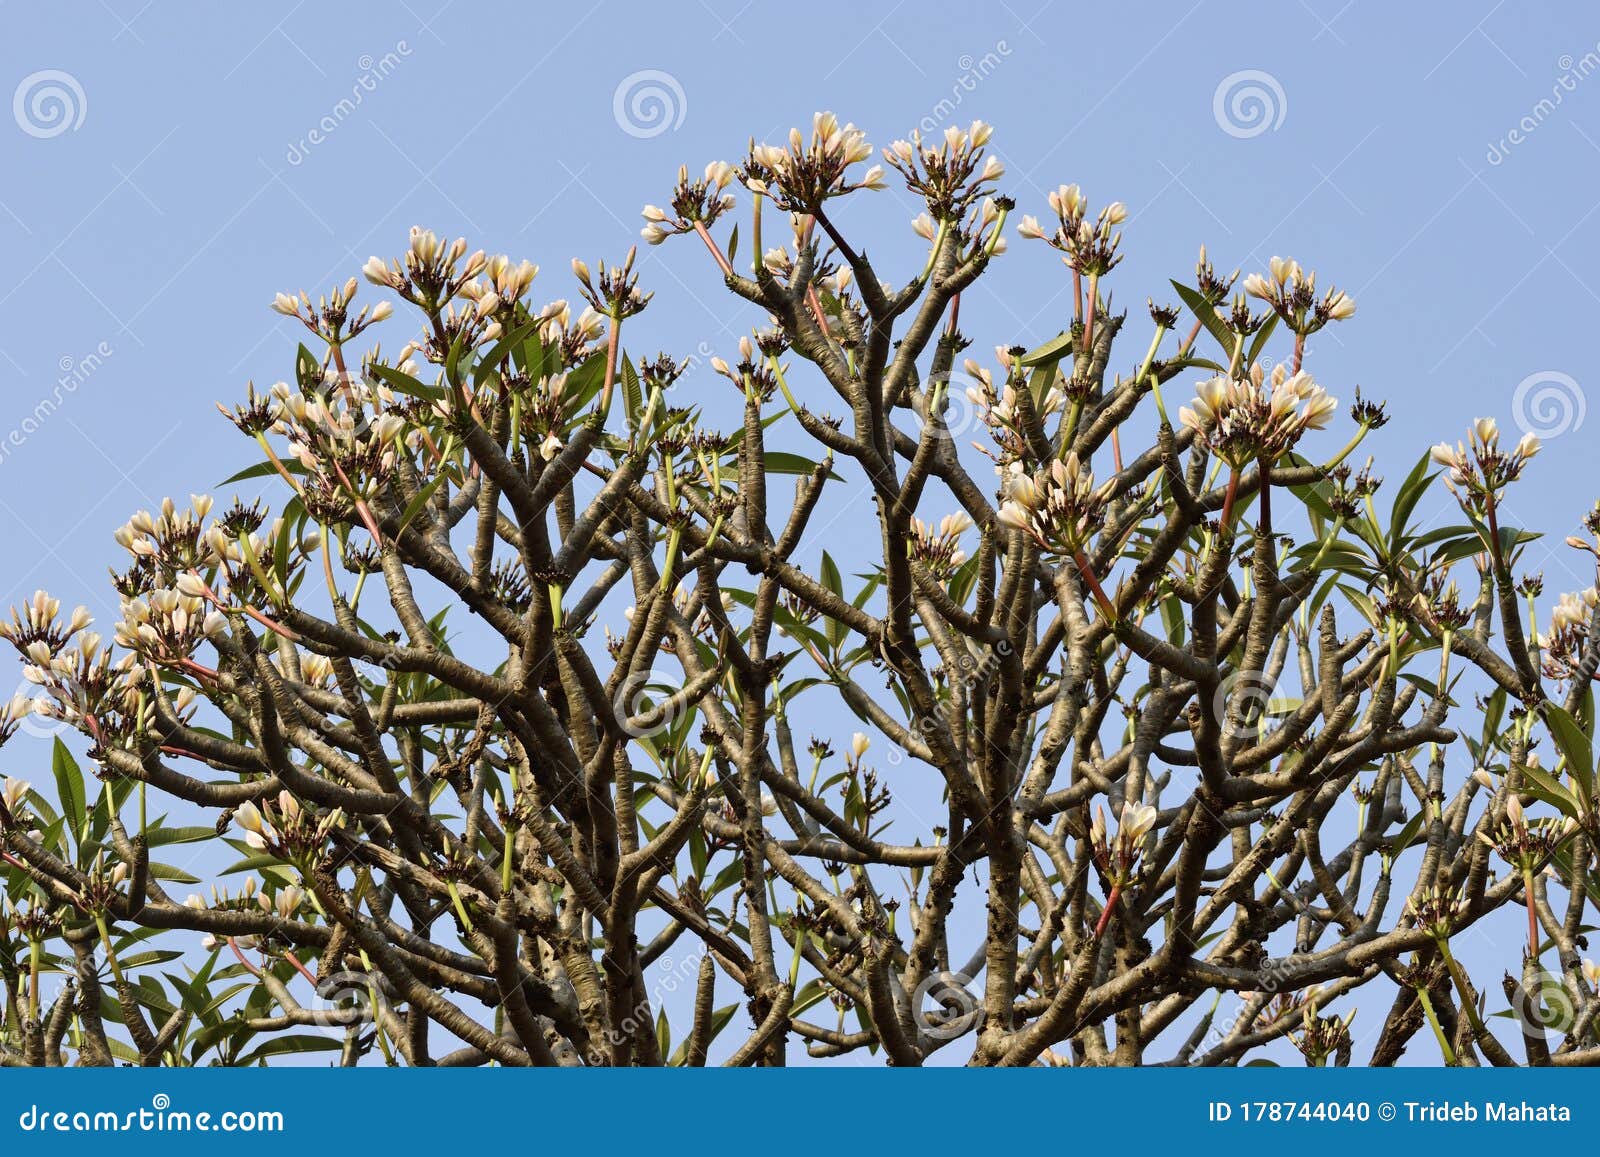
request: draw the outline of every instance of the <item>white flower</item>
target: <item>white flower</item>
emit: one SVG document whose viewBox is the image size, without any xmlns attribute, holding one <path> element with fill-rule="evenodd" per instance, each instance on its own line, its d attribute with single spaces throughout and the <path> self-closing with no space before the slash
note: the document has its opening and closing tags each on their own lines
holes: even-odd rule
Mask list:
<svg viewBox="0 0 1600 1157">
<path fill-rule="evenodd" d="M 0 790 L 0 798 L 4 803 L 8 811 L 15 815 L 20 808 L 31 788 L 31 782 L 7 776 Z"/>
<path fill-rule="evenodd" d="M 1156 821 L 1158 813 L 1153 806 L 1137 802 L 1131 802 L 1124 805 L 1119 821 L 1119 835 L 1129 850 L 1137 846 L 1152 829 Z"/>
<path fill-rule="evenodd" d="M 245 841 L 249 846 L 257 850 L 264 850 L 269 844 L 277 841 L 277 832 L 265 818 L 256 804 L 252 801 L 247 801 L 236 810 L 234 817 L 236 823 L 246 832 Z M 246 885 L 248 889 L 253 880 Z"/>
<path fill-rule="evenodd" d="M 870 738 L 862 732 L 856 732 L 852 734 L 851 749 L 853 758 L 860 761 L 870 746 Z"/>
</svg>

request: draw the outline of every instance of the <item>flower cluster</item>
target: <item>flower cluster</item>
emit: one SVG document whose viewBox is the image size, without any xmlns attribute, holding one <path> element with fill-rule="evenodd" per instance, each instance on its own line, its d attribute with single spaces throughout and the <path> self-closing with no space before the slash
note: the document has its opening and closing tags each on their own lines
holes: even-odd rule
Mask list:
<svg viewBox="0 0 1600 1157">
<path fill-rule="evenodd" d="M 1243 284 L 1245 293 L 1267 303 L 1293 333 L 1303 337 L 1319 330 L 1331 320 L 1346 320 L 1356 312 L 1355 300 L 1341 290 L 1330 288 L 1318 299 L 1316 288 L 1316 273 L 1305 273 L 1296 261 L 1273 256 L 1269 261 L 1269 275 L 1255 274 L 1248 275 Z"/>
<path fill-rule="evenodd" d="M 961 535 L 974 524 L 964 511 L 942 517 L 936 528 L 916 518 L 911 519 L 911 540 L 907 547 L 911 558 L 927 568 L 932 575 L 942 579 L 948 577 L 966 561 L 966 553 L 959 547 Z"/>
<path fill-rule="evenodd" d="M 571 264 L 572 271 L 580 284 L 580 293 L 597 315 L 625 318 L 638 314 L 647 306 L 652 294 L 639 291 L 637 274 L 633 270 L 637 250 L 630 248 L 622 264 L 609 266 L 602 260 L 598 265 L 598 274 L 593 276 L 587 263 L 575 258 Z"/>
<path fill-rule="evenodd" d="M 966 129 L 954 125 L 947 127 L 937 145 L 926 144 L 920 132 L 914 132 L 909 140 L 895 140 L 883 153 L 884 161 L 902 176 L 908 188 L 924 198 L 931 221 L 956 224 L 1004 173 L 1004 165 L 984 148 L 992 135 L 992 127 L 981 121 L 975 121 Z"/>
<path fill-rule="evenodd" d="M 1509 453 L 1500 449 L 1498 424 L 1491 418 L 1478 418 L 1471 429 L 1466 443 L 1459 442 L 1453 447 L 1443 441 L 1432 448 L 1431 459 L 1446 470 L 1446 484 L 1457 499 L 1469 508 L 1482 513 L 1507 485 L 1519 479 L 1526 464 L 1541 449 L 1539 439 L 1531 432 L 1524 435 Z"/>
<path fill-rule="evenodd" d="M 125 655 L 113 665 L 110 647 L 103 647 L 100 634 L 88 629 L 93 623 L 85 607 L 76 608 L 65 625 L 58 624 L 60 601 L 39 590 L 20 612 L 14 607 L 10 623 L 0 623 L 0 636 L 8 639 L 23 657 L 23 678 L 43 691 L 47 697 L 31 700 L 19 696 L 12 699 L 0 714 L 0 742 L 11 734 L 29 708 L 34 714 L 84 728 L 102 742 L 135 726 L 139 716 L 139 687 L 145 675 L 134 654 Z"/>
<path fill-rule="evenodd" d="M 1002 460 L 1009 461 L 1026 457 L 1029 441 L 1021 422 L 1021 407 L 1028 404 L 1040 421 L 1063 411 L 1067 401 L 1064 378 L 1059 371 L 1054 374 L 1041 399 L 1029 394 L 1025 401 L 1023 394 L 1031 388 L 1020 379 L 1013 349 L 997 348 L 997 357 L 1006 374 L 1006 381 L 997 388 L 992 373 L 971 358 L 964 360 L 964 373 L 977 384 L 966 389 L 966 396 L 978 417 L 985 425 L 1001 450 Z"/>
<path fill-rule="evenodd" d="M 464 237 L 447 244 L 432 231 L 414 225 L 410 232 L 409 245 L 403 259 L 386 263 L 380 257 L 372 256 L 363 267 L 363 275 L 374 285 L 395 290 L 402 298 L 431 311 L 438 309 L 457 295 L 463 287 L 486 268 L 488 259 L 481 249 L 468 256 Z"/>
<path fill-rule="evenodd" d="M 1505 822 L 1492 834 L 1479 830 L 1479 839 L 1494 850 L 1509 864 L 1522 873 L 1536 872 L 1542 868 L 1564 837 L 1577 828 L 1577 820 L 1570 817 L 1564 820 L 1554 817 L 1531 821 L 1526 818 L 1521 802 L 1515 794 L 1507 795 L 1505 806 Z"/>
<path fill-rule="evenodd" d="M 862 188 L 882 189 L 883 169 L 875 165 L 858 181 L 847 180 L 848 168 L 871 157 L 872 149 L 864 133 L 852 124 L 841 124 L 832 112 L 815 113 L 809 141 L 798 128 L 791 129 L 786 146 L 764 144 L 752 146 L 746 163 L 737 176 L 755 194 L 769 196 L 779 208 L 795 213 L 814 213 L 825 200 Z"/>
<path fill-rule="evenodd" d="M 1408 899 L 1405 910 L 1405 918 L 1413 926 L 1424 930 L 1437 939 L 1447 938 L 1453 930 L 1456 920 L 1468 911 L 1467 901 L 1456 891 L 1429 885 L 1423 887 Z"/>
<path fill-rule="evenodd" d="M 686 165 L 680 167 L 676 186 L 669 204 L 671 213 L 654 205 L 645 205 L 642 215 L 647 223 L 640 232 L 649 245 L 658 245 L 669 236 L 696 231 L 697 226 L 710 227 L 721 215 L 734 207 L 735 198 L 725 190 L 737 174 L 727 162 L 716 161 L 707 164 L 702 178 L 690 182 Z"/>
<path fill-rule="evenodd" d="M 354 317 L 350 316 L 350 306 L 358 287 L 357 280 L 352 277 L 342 286 L 319 298 L 314 307 L 304 291 L 295 296 L 278 292 L 271 306 L 276 312 L 298 319 L 312 332 L 334 346 L 358 335 L 368 327 L 389 317 L 393 311 L 392 303 L 382 302 L 374 307 L 363 307 Z"/>
<path fill-rule="evenodd" d="M 998 513 L 998 520 L 1004 525 L 1023 530 L 1042 548 L 1072 555 L 1081 550 L 1101 528 L 1104 510 L 1114 491 L 1114 479 L 1096 487 L 1092 472 L 1070 450 L 1064 458 L 1053 460 L 1047 468 L 1033 475 L 1026 473 L 1020 462 L 1013 463 L 1005 478 L 1005 497 Z"/>
<path fill-rule="evenodd" d="M 1120 262 L 1119 250 L 1121 237 L 1120 226 L 1128 214 L 1123 202 L 1113 202 L 1101 209 L 1091 222 L 1088 213 L 1088 202 L 1076 184 L 1062 186 L 1049 195 L 1048 201 L 1058 220 L 1058 226 L 1048 235 L 1033 216 L 1025 216 L 1017 231 L 1026 238 L 1042 240 L 1064 254 L 1063 263 L 1084 276 L 1097 277 L 1108 272 Z"/>
<path fill-rule="evenodd" d="M 220 634 L 227 626 L 227 618 L 222 612 L 208 608 L 207 599 L 194 591 L 194 576 L 184 576 L 179 587 L 153 590 L 146 598 L 126 600 L 121 608 L 123 617 L 116 625 L 115 638 L 118 645 L 136 654 L 164 665 L 177 665 L 188 659 L 203 642 Z"/>
<path fill-rule="evenodd" d="M 234 813 L 234 820 L 245 833 L 245 843 L 254 850 L 269 851 L 291 857 L 322 845 L 331 829 L 342 826 L 342 812 L 336 809 L 319 819 L 287 790 L 280 791 L 276 799 L 276 808 L 270 803 L 245 802 Z"/>
<path fill-rule="evenodd" d="M 1582 591 L 1563 593 L 1551 613 L 1549 631 L 1537 640 L 1543 649 L 1543 668 L 1549 678 L 1566 680 L 1578 677 L 1590 633 L 1590 628 L 1600 597 L 1594 585 Z"/>
<path fill-rule="evenodd" d="M 1179 409 L 1180 423 L 1195 431 L 1216 455 L 1236 469 L 1255 459 L 1273 462 L 1289 451 L 1308 430 L 1322 429 L 1337 409 L 1337 402 L 1304 371 L 1290 375 L 1283 365 L 1276 366 L 1268 383 L 1261 365 L 1256 365 L 1245 379 L 1217 375 L 1199 385 L 1194 405 Z"/>
<path fill-rule="evenodd" d="M 1090 831 L 1090 846 L 1097 864 L 1114 885 L 1124 885 L 1130 881 L 1158 817 L 1157 810 L 1152 806 L 1134 800 L 1123 804 L 1115 837 L 1109 837 L 1104 809 L 1097 805 Z"/>
</svg>

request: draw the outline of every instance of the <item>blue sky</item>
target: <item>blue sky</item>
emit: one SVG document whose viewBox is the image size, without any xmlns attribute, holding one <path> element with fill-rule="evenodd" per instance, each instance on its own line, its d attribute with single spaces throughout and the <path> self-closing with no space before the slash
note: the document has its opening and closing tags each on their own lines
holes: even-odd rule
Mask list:
<svg viewBox="0 0 1600 1157">
<path fill-rule="evenodd" d="M 831 107 L 884 143 L 920 124 L 989 119 L 1021 211 L 1042 212 L 1044 191 L 1066 181 L 1130 206 L 1124 262 L 1109 284 L 1131 306 L 1189 273 L 1200 241 L 1225 268 L 1290 254 L 1357 296 L 1361 312 L 1311 351 L 1310 367 L 1342 399 L 1357 385 L 1391 401 L 1392 424 L 1370 443 L 1393 472 L 1480 413 L 1512 422 L 1518 383 L 1564 396 L 1570 415 L 1548 447 L 1516 502 L 1561 537 L 1594 497 L 1582 426 L 1594 310 L 1600 303 L 1595 182 L 1600 150 L 1600 16 L 1562 5 L 1317 3 L 1034 6 L 1033 0 L 991 4 L 815 5 L 804 22 L 769 4 L 692 0 L 674 13 L 614 3 L 560 9 L 418 0 L 380 8 L 156 5 L 108 1 L 72 6 L 10 5 L 0 88 L 14 91 L 13 122 L 0 122 L 0 234 L 9 264 L 0 286 L 0 599 L 16 599 L 41 583 L 106 609 L 110 530 L 136 508 L 213 484 L 234 471 L 243 449 L 211 404 L 288 372 L 295 330 L 265 308 L 275 290 L 327 289 L 373 253 L 397 253 L 414 222 L 540 263 L 547 297 L 572 296 L 568 257 L 617 257 L 635 237 L 641 204 L 663 198 L 679 162 L 702 165 Z M 643 276 L 659 297 L 633 333 L 677 354 L 724 351 L 755 317 L 724 298 L 704 254 L 681 243 L 645 252 Z M 1016 246 L 966 311 L 978 350 L 1053 335 L 1065 314 L 1062 273 L 1037 246 Z M 850 222 L 884 237 L 876 252 L 905 253 L 898 280 L 916 260 L 904 195 L 886 192 Z M 637 74 L 666 74 L 667 119 L 623 128 L 615 114 L 620 85 Z M 1223 128 L 1216 103 L 1253 82 L 1272 104 L 1263 119 Z M 43 73 L 67 73 L 70 127 L 29 110 Z M 1552 588 L 1577 583 L 1558 556 L 1547 567 Z"/>
<path fill-rule="evenodd" d="M 637 238 L 640 205 L 664 200 L 678 165 L 737 158 L 749 137 L 773 139 L 825 107 L 865 128 L 875 143 L 977 117 L 991 122 L 1019 211 L 1044 215 L 1046 190 L 1076 181 L 1095 203 L 1126 201 L 1125 261 L 1107 281 L 1119 306 L 1173 300 L 1167 277 L 1189 278 L 1200 242 L 1221 268 L 1261 269 L 1272 254 L 1293 256 L 1357 298 L 1358 315 L 1314 341 L 1307 366 L 1341 400 L 1362 392 L 1389 400 L 1392 422 L 1366 443 L 1395 481 L 1433 441 L 1456 438 L 1480 414 L 1544 434 L 1547 447 L 1511 500 L 1512 520 L 1547 531 L 1546 599 L 1593 580 L 1562 542 L 1598 495 L 1588 408 L 1600 274 L 1600 13 L 1558 4 L 1187 3 L 1116 6 L 945 3 L 793 6 L 689 0 L 670 9 L 613 3 L 564 7 L 416 0 L 382 7 L 169 5 L 104 0 L 83 5 L 7 5 L 0 83 L 13 114 L 0 120 L 0 243 L 8 254 L 0 310 L 0 608 L 43 586 L 109 620 L 114 607 L 104 568 L 121 561 L 110 532 L 136 509 L 210 488 L 254 457 L 212 404 L 289 375 L 297 330 L 266 307 L 275 291 L 327 291 L 374 254 L 398 254 L 413 223 L 543 265 L 534 298 L 576 297 L 567 259 L 617 259 Z M 683 241 L 642 253 L 644 287 L 658 294 L 629 337 L 639 353 L 725 354 L 759 317 L 726 296 L 703 250 Z M 1068 317 L 1067 277 L 1041 246 L 1015 244 L 962 309 L 976 352 L 1051 338 Z M 847 220 L 891 280 L 902 283 L 921 263 L 904 192 L 852 199 Z M 827 542 L 836 555 L 875 546 L 864 524 L 835 513 Z M 703 363 L 678 389 L 725 395 Z M 6 759 L 44 751 L 19 737 Z M 1448 513 L 1442 490 L 1420 515 Z"/>
</svg>

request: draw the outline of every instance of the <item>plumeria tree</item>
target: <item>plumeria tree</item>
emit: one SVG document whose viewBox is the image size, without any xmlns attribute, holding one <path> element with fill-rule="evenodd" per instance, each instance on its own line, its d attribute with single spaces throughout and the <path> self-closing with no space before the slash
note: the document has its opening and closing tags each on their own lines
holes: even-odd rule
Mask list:
<svg viewBox="0 0 1600 1157">
<path fill-rule="evenodd" d="M 1563 597 L 1546 623 L 1503 499 L 1539 449 L 1531 437 L 1508 450 L 1489 419 L 1382 483 L 1357 450 L 1386 412 L 1356 392 L 1348 417 L 1307 367 L 1307 338 L 1355 313 L 1353 300 L 1288 259 L 1239 281 L 1206 258 L 1136 318 L 1107 306 L 1126 211 L 1065 186 L 1010 233 L 1060 254 L 1073 303 L 1054 335 L 1004 333 L 995 354 L 971 357 L 959 305 L 1003 251 L 1013 209 L 983 123 L 873 151 L 860 130 L 822 113 L 808 132 L 678 177 L 665 206 L 644 209 L 647 242 L 687 237 L 752 332 L 709 365 L 731 388 L 684 396 L 680 350 L 647 357 L 624 345 L 650 301 L 634 262 L 571 264 L 580 305 L 535 303 L 535 268 L 415 229 L 402 257 L 364 266 L 379 300 L 357 307 L 358 282 L 273 305 L 305 334 L 290 377 L 224 411 L 250 444 L 267 501 L 165 503 L 121 526 L 120 616 L 106 637 L 41 591 L 3 626 L 36 690 L 0 715 L 7 737 L 33 712 L 78 734 L 40 773 L 9 766 L 0 807 L 4 1064 L 250 1064 L 309 1050 L 346 1065 L 746 1065 L 867 1054 L 891 1064 L 1235 1064 L 1263 1055 L 1325 1063 L 1576 1064 L 1600 1060 L 1595 972 L 1581 954 L 1597 879 L 1592 684 L 1600 657 L 1595 590 Z M 844 232 L 847 203 L 895 180 L 921 200 L 926 259 L 896 286 Z M 845 489 L 882 546 L 850 577 L 807 534 Z M 1488 921 L 1512 930 L 1492 974 L 1471 975 L 1454 945 Z M 1419 526 L 1418 504 L 1443 475 L 1460 516 Z M 393 357 L 368 340 L 376 325 L 401 329 Z M 1600 515 L 1570 545 L 1596 554 Z"/>
</svg>

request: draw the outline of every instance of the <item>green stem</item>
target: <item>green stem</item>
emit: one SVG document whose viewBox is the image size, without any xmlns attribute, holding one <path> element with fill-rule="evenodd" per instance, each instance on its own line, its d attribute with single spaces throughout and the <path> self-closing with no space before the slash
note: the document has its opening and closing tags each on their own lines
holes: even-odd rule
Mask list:
<svg viewBox="0 0 1600 1157">
<path fill-rule="evenodd" d="M 475 927 L 465 907 L 455 883 L 452 879 L 446 883 L 455 910 L 468 932 L 475 932 Z"/>
<path fill-rule="evenodd" d="M 1419 1002 L 1436 1037 L 1447 1066 L 1456 1067 L 1458 1061 L 1438 1019 L 1429 995 L 1425 987 L 1417 986 L 1416 991 Z"/>
</svg>

